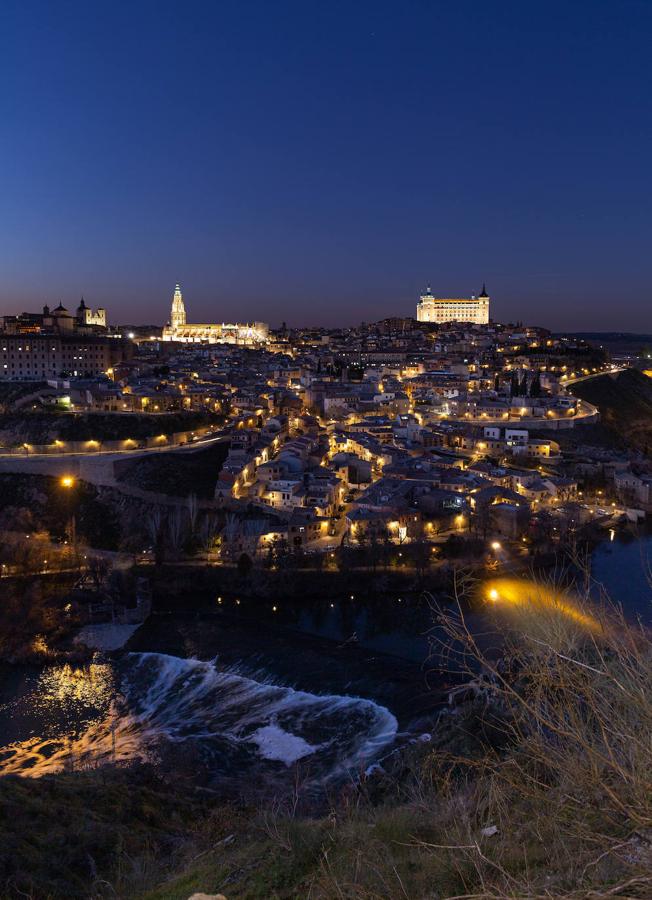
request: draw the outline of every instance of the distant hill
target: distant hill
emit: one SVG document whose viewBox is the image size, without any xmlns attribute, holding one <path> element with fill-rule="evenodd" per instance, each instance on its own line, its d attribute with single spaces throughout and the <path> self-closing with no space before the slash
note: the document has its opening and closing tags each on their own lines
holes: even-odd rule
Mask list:
<svg viewBox="0 0 652 900">
<path fill-rule="evenodd" d="M 576 383 L 568 388 L 573 394 L 599 407 L 603 424 L 615 431 L 631 445 L 644 450 L 652 447 L 652 379 L 635 369 L 628 369 L 615 375 L 605 375 Z"/>
<path fill-rule="evenodd" d="M 613 342 L 652 343 L 652 334 L 623 332 L 573 332 L 569 336 L 591 341 L 597 341 L 604 342 L 608 341 Z"/>
<path fill-rule="evenodd" d="M 579 340 L 583 340 L 591 344 L 606 348 L 613 355 L 625 354 L 634 356 L 652 354 L 652 334 L 623 332 L 575 332 L 571 336 Z"/>
</svg>

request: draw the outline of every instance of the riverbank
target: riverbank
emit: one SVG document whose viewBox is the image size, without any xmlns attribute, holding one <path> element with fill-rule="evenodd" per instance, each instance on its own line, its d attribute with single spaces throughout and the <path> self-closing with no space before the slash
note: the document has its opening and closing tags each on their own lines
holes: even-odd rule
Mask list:
<svg viewBox="0 0 652 900">
<path fill-rule="evenodd" d="M 193 892 L 222 893 L 231 900 L 293 900 L 299 898 L 358 900 L 371 897 L 555 897 L 570 900 L 606 897 L 646 898 L 652 881 L 652 858 L 647 837 L 652 824 L 652 795 L 647 788 L 650 768 L 649 735 L 652 725 L 652 649 L 649 636 L 618 618 L 603 618 L 595 631 L 561 603 L 554 617 L 535 615 L 523 606 L 504 661 L 478 656 L 483 673 L 423 738 L 384 758 L 372 773 L 344 782 L 327 794 L 326 807 L 301 792 L 301 782 L 270 804 L 244 803 L 235 797 L 227 804 L 214 790 L 196 786 L 191 758 L 161 773 L 149 766 L 113 767 L 37 779 L 0 779 L 0 880 L 3 896 L 49 898 L 123 897 L 127 900 L 186 900 Z"/>
</svg>

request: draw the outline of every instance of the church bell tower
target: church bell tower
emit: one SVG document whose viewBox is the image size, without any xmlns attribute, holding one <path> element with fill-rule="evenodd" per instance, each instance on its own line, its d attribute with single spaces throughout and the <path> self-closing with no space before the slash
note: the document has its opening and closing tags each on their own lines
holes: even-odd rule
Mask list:
<svg viewBox="0 0 652 900">
<path fill-rule="evenodd" d="M 172 300 L 170 322 L 172 329 L 176 329 L 185 326 L 186 322 L 186 313 L 180 286 L 177 282 Z"/>
</svg>

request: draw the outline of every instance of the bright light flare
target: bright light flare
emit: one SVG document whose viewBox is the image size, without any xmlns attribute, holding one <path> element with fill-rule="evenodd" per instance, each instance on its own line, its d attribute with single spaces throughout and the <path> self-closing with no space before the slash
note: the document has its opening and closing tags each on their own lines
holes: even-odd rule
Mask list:
<svg viewBox="0 0 652 900">
<path fill-rule="evenodd" d="M 529 612 L 535 615 L 545 616 L 554 613 L 574 622 L 592 632 L 602 631 L 602 627 L 598 620 L 581 608 L 579 600 L 563 590 L 550 587 L 544 584 L 531 580 L 512 578 L 493 579 L 484 585 L 483 594 L 485 601 L 493 604 L 500 600 L 500 606 Z"/>
<path fill-rule="evenodd" d="M 75 483 L 75 477 L 68 475 L 61 477 L 60 482 L 61 486 L 65 488 L 72 488 Z"/>
</svg>

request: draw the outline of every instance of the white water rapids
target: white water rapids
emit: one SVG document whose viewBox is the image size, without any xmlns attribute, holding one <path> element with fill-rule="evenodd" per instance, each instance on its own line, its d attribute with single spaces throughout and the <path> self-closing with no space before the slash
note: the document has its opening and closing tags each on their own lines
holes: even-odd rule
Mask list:
<svg viewBox="0 0 652 900">
<path fill-rule="evenodd" d="M 154 653 L 129 654 L 117 664 L 121 695 L 81 730 L 51 727 L 0 748 L 0 775 L 13 774 L 36 777 L 70 768 L 78 769 L 109 762 L 156 761 L 171 748 L 178 752 L 192 751 L 210 775 L 245 779 L 281 773 L 299 763 L 312 781 L 322 783 L 351 770 L 361 771 L 396 737 L 397 721 L 388 710 L 369 700 L 335 695 L 317 695 L 219 670 L 211 663 Z M 46 695 L 47 704 L 67 704 L 70 720 L 70 691 L 85 696 L 85 676 L 66 667 L 52 667 L 48 677 L 58 688 Z M 44 703 L 38 684 L 15 704 L 19 705 Z"/>
</svg>

